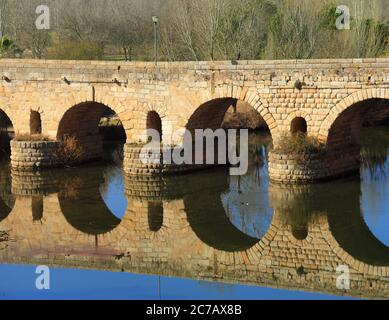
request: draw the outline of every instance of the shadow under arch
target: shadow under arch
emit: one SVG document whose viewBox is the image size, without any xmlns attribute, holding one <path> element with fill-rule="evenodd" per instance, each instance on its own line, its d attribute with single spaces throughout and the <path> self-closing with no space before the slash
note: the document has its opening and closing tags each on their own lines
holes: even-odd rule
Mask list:
<svg viewBox="0 0 389 320">
<path fill-rule="evenodd" d="M 328 130 L 326 149 L 326 157 L 329 164 L 329 170 L 333 172 L 335 176 L 342 175 L 356 175 L 359 171 L 362 158 L 360 153 L 361 149 L 361 140 L 364 127 L 371 127 L 389 123 L 389 99 L 377 98 L 370 98 L 353 103 L 338 114 Z"/>
<path fill-rule="evenodd" d="M 270 132 L 270 129 L 263 117 L 254 107 L 245 101 L 234 98 L 225 98 L 219 98 L 208 101 L 199 106 L 190 117 L 185 128 L 193 134 L 195 129 L 207 129 L 216 130 L 220 128 L 239 128 L 256 129 L 260 128 Z"/>
<path fill-rule="evenodd" d="M 15 197 L 12 193 L 11 188 L 12 183 L 11 182 L 11 178 L 10 169 L 8 165 L 0 162 L 0 222 L 7 218 L 12 211 L 14 207 L 15 203 Z"/>
<path fill-rule="evenodd" d="M 188 179 L 186 184 L 189 188 L 184 197 L 185 210 L 187 214 L 188 221 L 193 231 L 200 240 L 209 246 L 215 249 L 228 252 L 235 252 L 247 250 L 257 244 L 260 240 L 247 235 L 236 228 L 228 218 L 225 212 L 220 195 L 224 191 L 228 188 L 227 173 L 221 169 L 220 170 L 208 172 L 186 177 Z"/>
<path fill-rule="evenodd" d="M 13 137 L 14 133 L 14 129 L 13 124 L 7 113 L 0 108 L 0 162 L 2 159 L 6 159 L 10 156 L 11 152 L 10 143 Z"/>
<path fill-rule="evenodd" d="M 60 191 L 58 195 L 61 210 L 65 218 L 69 224 L 79 231 L 86 234 L 95 236 L 105 234 L 110 232 L 119 226 L 122 221 L 112 213 L 104 201 L 100 192 L 100 187 L 104 180 L 101 167 L 97 166 L 91 166 L 69 170 L 66 178 L 61 179 L 61 184 Z"/>
<path fill-rule="evenodd" d="M 57 130 L 57 140 L 61 141 L 68 137 L 72 137 L 76 138 L 77 142 L 82 149 L 85 160 L 97 160 L 102 158 L 103 154 L 103 144 L 106 139 L 112 142 L 119 142 L 123 144 L 126 143 L 127 135 L 122 123 L 115 111 L 108 106 L 101 103 L 90 101 L 86 101 L 71 107 L 64 113 L 59 123 Z M 101 124 L 101 119 L 106 119 L 106 122 L 110 122 L 114 116 L 119 124 L 114 126 L 107 124 L 102 127 Z"/>
<path fill-rule="evenodd" d="M 380 241 L 372 232 L 364 220 L 360 205 L 360 184 L 354 181 L 358 179 L 348 179 L 350 180 L 339 182 L 341 185 L 337 190 L 343 190 L 342 194 L 338 194 L 338 198 L 342 201 L 336 201 L 332 198 L 327 201 L 328 220 L 330 231 L 340 247 L 354 258 L 369 265 L 378 266 L 389 266 L 389 248 Z"/>
</svg>

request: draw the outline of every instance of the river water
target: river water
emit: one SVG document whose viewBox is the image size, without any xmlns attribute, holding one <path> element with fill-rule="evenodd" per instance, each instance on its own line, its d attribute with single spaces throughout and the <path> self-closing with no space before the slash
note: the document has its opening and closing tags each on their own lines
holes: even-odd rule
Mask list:
<svg viewBox="0 0 389 320">
<path fill-rule="evenodd" d="M 389 297 L 389 231 L 389 128 L 364 129 L 361 153 L 363 157 L 360 176 L 308 186 L 280 186 L 269 183 L 266 155 L 271 139 L 264 134 L 254 135 L 250 138 L 250 169 L 246 176 L 230 177 L 226 168 L 215 169 L 183 176 L 148 180 L 124 176 L 120 166 L 111 161 L 79 168 L 47 171 L 40 174 L 12 174 L 6 161 L 0 167 L 0 298 L 77 298 L 172 299 L 176 298 L 229 299 L 307 299 L 353 297 L 362 298 Z M 35 272 L 38 265 L 48 265 L 51 269 L 51 290 L 37 290 L 35 281 L 38 276 Z M 348 266 L 350 274 L 350 288 L 338 288 L 339 266 Z"/>
</svg>

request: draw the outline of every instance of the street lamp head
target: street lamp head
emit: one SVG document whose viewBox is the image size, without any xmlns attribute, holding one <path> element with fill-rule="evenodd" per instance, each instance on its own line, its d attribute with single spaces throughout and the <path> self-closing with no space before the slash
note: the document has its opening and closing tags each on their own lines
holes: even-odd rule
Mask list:
<svg viewBox="0 0 389 320">
<path fill-rule="evenodd" d="M 158 24 L 159 22 L 159 17 L 157 16 L 153 16 L 152 19 L 154 23 L 154 24 Z"/>
</svg>

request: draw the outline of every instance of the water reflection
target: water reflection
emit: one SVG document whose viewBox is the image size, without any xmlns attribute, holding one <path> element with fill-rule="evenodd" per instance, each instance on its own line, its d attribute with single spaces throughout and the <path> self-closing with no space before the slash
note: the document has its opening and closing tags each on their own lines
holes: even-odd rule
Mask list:
<svg viewBox="0 0 389 320">
<path fill-rule="evenodd" d="M 259 235 L 251 236 L 245 233 L 243 227 L 241 231 L 231 222 L 245 212 L 238 212 L 239 208 L 229 208 L 229 216 L 226 215 L 220 195 L 228 190 L 228 178 L 227 174 L 223 169 L 217 172 L 211 172 L 204 174 L 194 176 L 188 178 L 188 185 L 190 187 L 184 198 L 185 207 L 189 223 L 192 229 L 196 234 L 198 238 L 211 247 L 221 250 L 231 252 L 245 250 L 251 248 L 258 240 Z"/>
<path fill-rule="evenodd" d="M 123 212 L 117 212 L 116 215 L 110 210 L 103 198 L 100 191 L 105 182 L 104 177 L 100 167 L 90 167 L 82 169 L 71 170 L 64 180 L 58 195 L 61 211 L 66 219 L 73 227 L 82 232 L 87 234 L 94 235 L 104 234 L 113 230 L 119 225 L 121 220 L 117 216 L 123 216 Z M 111 199 L 114 203 L 115 198 Z M 103 191 L 110 190 L 107 188 Z M 108 183 L 108 187 L 112 184 Z M 111 207 L 113 207 L 111 200 Z"/>
<path fill-rule="evenodd" d="M 268 170 L 267 151 L 271 144 L 271 139 L 269 135 L 263 134 L 251 134 L 249 148 L 250 157 L 248 173 L 244 176 L 232 176 L 228 177 L 228 185 L 221 195 L 224 211 L 230 221 L 237 229 L 254 238 L 261 239 L 266 233 L 272 221 L 274 211 L 269 202 L 269 181 Z"/>
<path fill-rule="evenodd" d="M 15 202 L 15 199 L 11 192 L 11 179 L 9 167 L 7 163 L 3 162 L 0 161 L 0 222 L 8 216 L 12 210 L 13 207 Z"/>
<path fill-rule="evenodd" d="M 100 186 L 100 192 L 105 203 L 110 211 L 119 219 L 123 218 L 128 204 L 125 196 L 125 192 L 124 179 L 121 168 L 113 165 L 112 165 L 105 168 L 103 174 L 104 182 Z"/>
<path fill-rule="evenodd" d="M 364 144 L 362 151 L 365 160 L 360 179 L 352 178 L 334 182 L 305 186 L 282 186 L 269 184 L 266 153 L 271 139 L 262 136 L 252 139 L 250 169 L 246 176 L 231 178 L 225 168 L 177 177 L 157 177 L 153 178 L 123 176 L 121 167 L 110 164 L 32 174 L 11 173 L 6 165 L 0 166 L 0 230 L 13 226 L 10 236 L 18 239 L 0 258 L 6 260 L 18 252 L 24 257 L 34 256 L 36 252 L 52 252 L 54 245 L 56 254 L 67 254 L 72 249 L 65 246 L 82 246 L 84 252 L 89 252 L 90 239 L 83 236 L 94 236 L 98 245 L 111 248 L 104 253 L 113 257 L 104 261 L 103 265 L 135 272 L 195 277 L 200 273 L 207 279 L 216 277 L 223 280 L 303 289 L 307 287 L 327 291 L 337 264 L 348 263 L 356 273 L 365 273 L 364 264 L 372 267 L 389 266 L 388 209 L 388 145 L 378 147 L 370 142 Z M 386 268 L 376 273 L 367 268 L 370 278 L 380 283 L 383 295 L 389 297 L 389 285 L 382 276 Z M 378 132 L 371 129 L 364 134 L 374 136 Z M 23 220 L 27 212 L 29 221 Z M 379 129 L 381 137 L 385 130 Z M 367 293 L 361 286 L 358 290 Z M 24 231 L 18 231 L 19 224 Z M 382 154 L 387 156 L 382 162 Z"/>
</svg>

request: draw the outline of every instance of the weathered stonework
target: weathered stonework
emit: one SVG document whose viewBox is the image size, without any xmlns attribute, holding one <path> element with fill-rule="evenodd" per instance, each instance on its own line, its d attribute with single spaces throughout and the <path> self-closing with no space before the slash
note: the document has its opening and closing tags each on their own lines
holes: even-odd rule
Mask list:
<svg viewBox="0 0 389 320">
<path fill-rule="evenodd" d="M 300 184 L 324 181 L 349 175 L 359 171 L 360 166 L 358 149 L 354 155 L 348 154 L 345 152 L 336 157 L 333 155 L 329 155 L 324 152 L 316 153 L 294 154 L 281 154 L 277 152 L 269 152 L 269 177 L 272 182 L 281 183 L 296 183 Z"/>
<path fill-rule="evenodd" d="M 13 170 L 12 175 L 12 194 L 19 196 L 44 196 L 53 193 L 58 192 L 58 182 L 55 176 L 46 173 L 46 171 L 42 172 L 27 171 Z"/>
<path fill-rule="evenodd" d="M 270 152 L 269 157 L 269 174 L 271 181 L 275 182 L 286 183 L 290 182 L 301 183 L 312 181 L 318 181 L 324 178 L 328 177 L 327 167 L 325 165 L 322 160 L 322 155 L 317 153 L 309 154 L 287 154 L 283 155 L 278 153 Z"/>
<path fill-rule="evenodd" d="M 127 143 L 143 143 L 147 141 L 146 133 L 148 113 L 152 111 L 160 115 L 162 130 L 162 139 L 171 139 L 173 144 L 178 145 L 182 142 L 180 137 L 173 135 L 177 130 L 203 128 L 218 129 L 228 107 L 237 100 L 246 102 L 262 116 L 269 128 L 276 146 L 285 132 L 290 132 L 292 122 L 297 116 L 305 119 L 309 136 L 316 137 L 326 143 L 329 156 L 336 160 L 341 152 L 347 152 L 357 144 L 361 126 L 372 119 L 383 119 L 389 117 L 389 59 L 305 60 L 273 61 L 239 61 L 233 65 L 229 61 L 211 62 L 161 62 L 156 68 L 153 63 L 139 62 L 12 60 L 0 59 L 0 75 L 10 79 L 0 83 L 0 106 L 12 121 L 16 133 L 30 133 L 29 115 L 32 110 L 38 112 L 41 117 L 43 134 L 54 140 L 73 133 L 93 158 L 99 155 L 98 121 L 108 107 L 119 116 L 127 135 Z M 335 161 L 330 169 L 341 173 L 350 165 Z M 295 88 L 296 80 L 305 84 L 300 88 Z"/>
<path fill-rule="evenodd" d="M 164 160 L 164 154 L 166 153 L 171 155 L 174 149 L 170 148 L 155 149 L 151 148 L 135 147 L 130 144 L 126 144 L 124 148 L 124 163 L 123 167 L 126 174 L 133 175 L 155 176 L 156 175 L 170 175 L 181 174 L 212 167 L 211 165 L 193 165 L 183 164 L 179 165 L 172 163 L 167 163 Z"/>
<path fill-rule="evenodd" d="M 55 167 L 60 165 L 60 161 L 56 159 L 55 154 L 58 146 L 58 142 L 46 141 L 27 142 L 19 141 L 11 141 L 11 165 L 13 169 L 20 171 L 31 171 L 39 169 L 50 168 Z"/>
</svg>

